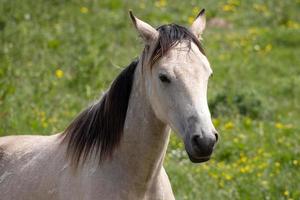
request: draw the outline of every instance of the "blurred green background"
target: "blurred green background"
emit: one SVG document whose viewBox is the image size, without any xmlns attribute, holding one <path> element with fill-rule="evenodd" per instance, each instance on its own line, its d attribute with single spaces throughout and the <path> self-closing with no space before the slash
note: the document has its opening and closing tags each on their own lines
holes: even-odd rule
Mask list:
<svg viewBox="0 0 300 200">
<path fill-rule="evenodd" d="M 0 0 L 0 135 L 25 134 L 52 134 L 63 130 L 74 117 L 78 113 L 105 90 L 123 66 L 127 66 L 133 59 L 139 55 L 143 47 L 128 17 L 128 10 L 132 9 L 136 15 L 156 27 L 166 23 L 190 24 L 201 8 L 206 8 L 208 21 L 203 42 L 209 60 L 214 71 L 214 75 L 209 84 L 209 101 L 214 123 L 220 133 L 221 138 L 212 160 L 208 163 L 197 165 L 190 163 L 180 140 L 172 134 L 165 165 L 177 199 L 231 199 L 280 199 L 295 200 L 300 199 L 300 124 L 300 65 L 300 0 L 244 0 L 210 0 L 204 1 L 160 0 L 156 1 L 86 0 Z"/>
</svg>

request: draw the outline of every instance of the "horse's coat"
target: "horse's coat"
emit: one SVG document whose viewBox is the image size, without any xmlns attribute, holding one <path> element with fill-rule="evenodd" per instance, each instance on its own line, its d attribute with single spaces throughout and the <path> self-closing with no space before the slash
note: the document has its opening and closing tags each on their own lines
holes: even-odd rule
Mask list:
<svg viewBox="0 0 300 200">
<path fill-rule="evenodd" d="M 180 134 L 184 141 L 186 150 L 192 162 L 203 162 L 209 159 L 217 139 L 216 132 L 212 124 L 206 98 L 207 82 L 212 71 L 200 45 L 195 39 L 200 36 L 204 28 L 204 12 L 202 10 L 189 30 L 177 25 L 166 25 L 156 29 L 130 14 L 136 28 L 145 42 L 145 49 L 138 62 L 133 63 L 121 73 L 101 100 L 81 113 L 70 125 L 64 133 L 50 136 L 8 136 L 0 139 L 0 198 L 6 200 L 93 200 L 97 199 L 106 200 L 151 200 L 172 200 L 174 197 L 168 177 L 162 165 L 168 144 L 170 127 Z"/>
</svg>

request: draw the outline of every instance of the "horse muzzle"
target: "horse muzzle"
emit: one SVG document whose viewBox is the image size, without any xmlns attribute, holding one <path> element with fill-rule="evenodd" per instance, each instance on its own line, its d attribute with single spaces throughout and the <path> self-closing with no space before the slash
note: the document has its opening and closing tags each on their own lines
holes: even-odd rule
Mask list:
<svg viewBox="0 0 300 200">
<path fill-rule="evenodd" d="M 191 137 L 187 136 L 185 139 L 185 147 L 188 155 L 190 159 L 193 163 L 199 163 L 204 162 L 209 160 L 212 154 L 218 140 L 218 134 L 216 133 L 212 133 L 205 135 L 207 134 L 201 133 L 203 134 L 193 134 Z"/>
</svg>

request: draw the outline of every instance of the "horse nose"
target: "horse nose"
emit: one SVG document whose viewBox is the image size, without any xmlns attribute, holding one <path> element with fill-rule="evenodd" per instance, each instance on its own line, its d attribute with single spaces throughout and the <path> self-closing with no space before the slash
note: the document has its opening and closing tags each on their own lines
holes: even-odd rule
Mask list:
<svg viewBox="0 0 300 200">
<path fill-rule="evenodd" d="M 200 135 L 196 135 L 192 136 L 191 140 L 192 146 L 197 154 L 199 155 L 197 156 L 208 156 L 212 154 L 216 141 L 217 143 L 218 138 L 218 134 L 216 132 L 214 135 L 210 136 L 201 137 Z"/>
<path fill-rule="evenodd" d="M 214 133 L 216 140 L 215 142 L 217 143 L 219 138 L 219 134 L 216 130 Z"/>
</svg>

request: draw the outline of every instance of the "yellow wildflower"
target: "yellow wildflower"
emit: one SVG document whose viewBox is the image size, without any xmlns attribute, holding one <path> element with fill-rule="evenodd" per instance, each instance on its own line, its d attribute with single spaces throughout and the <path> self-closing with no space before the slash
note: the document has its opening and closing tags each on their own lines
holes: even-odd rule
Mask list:
<svg viewBox="0 0 300 200">
<path fill-rule="evenodd" d="M 242 156 L 240 159 L 241 162 L 243 163 L 247 162 L 247 157 L 246 156 Z"/>
<path fill-rule="evenodd" d="M 248 165 L 245 166 L 240 168 L 240 172 L 243 173 L 248 173 L 252 171 L 251 167 Z"/>
<path fill-rule="evenodd" d="M 195 18 L 193 16 L 189 16 L 188 19 L 188 23 L 191 25 L 193 23 Z"/>
<path fill-rule="evenodd" d="M 219 127 L 220 123 L 220 120 L 217 118 L 213 118 L 213 121 L 212 119 L 213 124 L 215 127 Z"/>
<path fill-rule="evenodd" d="M 259 170 L 260 169 L 264 169 L 267 168 L 268 164 L 267 166 L 267 162 L 266 164 L 265 162 L 258 165 Z"/>
<path fill-rule="evenodd" d="M 224 162 L 218 162 L 217 165 L 218 168 L 221 169 L 225 167 L 225 166 Z"/>
<path fill-rule="evenodd" d="M 283 194 L 286 196 L 289 196 L 289 191 L 285 190 Z"/>
<path fill-rule="evenodd" d="M 284 139 L 285 138 L 281 137 L 278 139 L 278 143 L 283 144 L 284 143 Z"/>
<path fill-rule="evenodd" d="M 219 187 L 223 188 L 224 186 L 224 181 L 221 180 L 219 183 Z"/>
<path fill-rule="evenodd" d="M 243 173 L 247 172 L 246 171 L 244 167 L 242 167 L 241 169 L 240 167 L 240 172 Z"/>
<path fill-rule="evenodd" d="M 235 6 L 239 6 L 240 4 L 240 0 L 228 0 L 228 4 Z"/>
<path fill-rule="evenodd" d="M 244 119 L 244 123 L 246 126 L 250 126 L 252 123 L 252 122 L 251 118 L 247 117 Z"/>
<path fill-rule="evenodd" d="M 225 179 L 229 181 L 232 180 L 232 176 L 228 174 L 223 175 L 225 176 Z"/>
<path fill-rule="evenodd" d="M 226 59 L 226 55 L 222 54 L 219 54 L 219 59 L 222 61 Z"/>
<path fill-rule="evenodd" d="M 48 123 L 46 122 L 42 122 L 42 126 L 43 128 L 47 128 L 48 127 Z"/>
<path fill-rule="evenodd" d="M 224 127 L 226 130 L 233 129 L 234 128 L 234 124 L 231 122 L 227 122 Z"/>
<path fill-rule="evenodd" d="M 40 111 L 42 112 L 39 112 L 40 122 L 41 120 L 42 126 L 43 128 L 47 128 L 48 126 L 48 124 L 46 118 L 46 113 L 44 111 Z"/>
<path fill-rule="evenodd" d="M 245 168 L 246 172 L 251 172 L 252 170 L 252 169 L 250 165 L 246 165 Z"/>
<path fill-rule="evenodd" d="M 298 161 L 297 160 L 293 160 L 293 164 L 296 165 L 298 164 Z"/>
<path fill-rule="evenodd" d="M 159 8 L 165 7 L 167 3 L 166 0 L 159 0 L 155 2 L 155 6 Z"/>
<path fill-rule="evenodd" d="M 266 46 L 264 50 L 266 51 L 264 52 L 270 52 L 272 50 L 272 46 L 273 45 L 270 44 L 266 45 Z"/>
<path fill-rule="evenodd" d="M 83 7 L 80 8 L 80 12 L 84 14 L 88 13 L 89 11 L 89 9 L 88 8 L 83 6 Z"/>
<path fill-rule="evenodd" d="M 300 28 L 300 24 L 295 21 L 289 20 L 286 25 L 288 28 L 295 29 L 299 29 Z"/>
<path fill-rule="evenodd" d="M 199 14 L 200 10 L 198 7 L 194 7 L 192 10 L 193 15 L 195 15 Z"/>
<path fill-rule="evenodd" d="M 258 154 L 261 154 L 265 151 L 261 148 L 259 148 L 257 151 Z"/>
<path fill-rule="evenodd" d="M 210 167 L 206 164 L 203 164 L 202 167 L 204 170 L 208 170 L 209 168 Z"/>
<path fill-rule="evenodd" d="M 280 163 L 279 162 L 275 162 L 275 166 L 278 167 L 280 167 Z"/>
<path fill-rule="evenodd" d="M 238 138 L 234 138 L 233 141 L 235 143 L 239 143 L 239 139 Z"/>
<path fill-rule="evenodd" d="M 54 117 L 49 118 L 49 120 L 48 121 L 53 124 L 53 123 L 57 123 L 58 119 L 57 118 L 53 116 Z"/>
<path fill-rule="evenodd" d="M 218 179 L 218 175 L 215 173 L 211 172 L 210 174 L 209 172 L 209 176 L 215 179 Z"/>
<path fill-rule="evenodd" d="M 239 5 L 240 5 L 240 1 L 238 0 L 228 0 L 226 4 L 222 6 L 222 10 L 226 12 L 234 12 Z"/>
<path fill-rule="evenodd" d="M 234 12 L 235 10 L 235 6 L 234 5 L 226 4 L 224 5 L 223 5 L 222 9 L 224 10 L 222 11 L 229 12 Z"/>
<path fill-rule="evenodd" d="M 285 124 L 278 122 L 276 124 L 275 122 L 275 126 L 274 124 L 275 128 L 280 129 L 289 129 L 293 128 L 293 125 L 291 124 Z"/>
<path fill-rule="evenodd" d="M 259 28 L 255 27 L 252 27 L 248 29 L 248 34 L 253 35 L 258 35 L 260 32 Z"/>
<path fill-rule="evenodd" d="M 259 12 L 265 13 L 268 12 L 268 9 L 265 5 L 261 4 L 255 4 L 254 3 L 253 8 Z"/>
<path fill-rule="evenodd" d="M 64 76 L 64 72 L 60 69 L 57 69 L 55 72 L 56 77 L 58 78 L 62 78 Z"/>
<path fill-rule="evenodd" d="M 275 128 L 279 129 L 283 129 L 284 127 L 284 125 L 282 123 L 278 122 L 275 124 Z"/>
<path fill-rule="evenodd" d="M 42 112 L 39 112 L 40 117 L 43 119 L 46 117 L 46 113 L 44 111 L 40 111 Z"/>
</svg>

